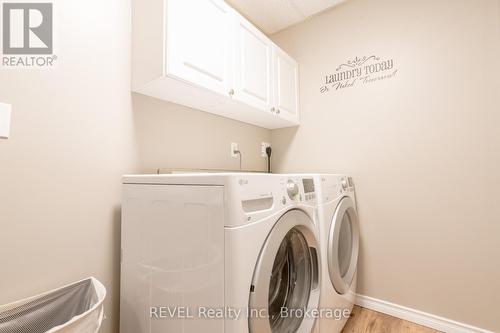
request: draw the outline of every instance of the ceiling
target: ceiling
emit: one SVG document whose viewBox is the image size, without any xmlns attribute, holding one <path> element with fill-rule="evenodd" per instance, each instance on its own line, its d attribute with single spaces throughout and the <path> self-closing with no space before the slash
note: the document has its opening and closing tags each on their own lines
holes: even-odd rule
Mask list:
<svg viewBox="0 0 500 333">
<path fill-rule="evenodd" d="M 265 33 L 269 35 L 302 21 L 313 15 L 331 8 L 345 1 L 346 0 L 225 0 L 249 20 L 261 29 Z"/>
</svg>

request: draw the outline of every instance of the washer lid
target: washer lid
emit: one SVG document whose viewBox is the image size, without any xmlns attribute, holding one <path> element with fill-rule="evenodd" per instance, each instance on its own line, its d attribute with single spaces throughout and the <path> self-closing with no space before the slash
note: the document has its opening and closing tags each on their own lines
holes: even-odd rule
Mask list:
<svg viewBox="0 0 500 333">
<path fill-rule="evenodd" d="M 249 315 L 249 326 L 251 332 L 266 333 L 288 333 L 292 332 L 305 333 L 310 333 L 314 324 L 315 319 L 298 315 L 289 311 L 287 316 L 283 310 L 314 309 L 318 307 L 319 299 L 319 262 L 317 253 L 318 245 L 314 230 L 314 225 L 309 216 L 302 211 L 293 209 L 284 214 L 277 222 L 268 236 L 262 249 L 255 269 L 250 294 Z"/>
<path fill-rule="evenodd" d="M 331 222 L 328 240 L 327 256 L 330 279 L 336 291 L 340 294 L 345 294 L 350 289 L 357 267 L 359 248 L 359 229 L 358 216 L 355 209 L 355 205 L 352 199 L 348 197 L 344 197 L 339 204 Z"/>
</svg>

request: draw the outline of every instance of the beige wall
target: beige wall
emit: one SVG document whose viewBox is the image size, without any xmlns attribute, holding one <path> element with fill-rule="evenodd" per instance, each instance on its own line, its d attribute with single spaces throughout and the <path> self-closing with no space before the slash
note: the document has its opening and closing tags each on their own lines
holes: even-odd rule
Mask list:
<svg viewBox="0 0 500 333">
<path fill-rule="evenodd" d="M 359 269 L 359 293 L 499 332 L 500 272 L 500 175 L 497 168 L 500 163 L 500 108 L 499 2 L 495 0 L 466 1 L 444 0 L 407 1 L 395 0 L 351 0 L 337 8 L 275 35 L 274 40 L 300 62 L 302 123 L 299 128 L 272 131 L 276 170 L 284 172 L 348 172 L 353 174 L 357 186 L 362 235 L 362 247 Z M 324 94 L 318 93 L 325 75 L 335 71 L 336 66 L 354 57 L 374 54 L 386 58 L 394 58 L 399 71 L 393 79 Z"/>
<path fill-rule="evenodd" d="M 130 2 L 118 0 L 99 1 L 95 0 L 79 1 L 56 1 L 56 53 L 59 58 L 57 68 L 46 70 L 0 70 L 0 101 L 13 104 L 12 138 L 0 142 L 0 304 L 36 294 L 91 275 L 95 276 L 105 284 L 108 290 L 102 333 L 118 332 L 121 174 L 154 170 L 158 167 L 171 168 L 238 168 L 238 161 L 229 157 L 229 146 L 232 141 L 239 142 L 244 155 L 243 166 L 255 170 L 265 168 L 265 160 L 258 155 L 260 140 L 270 141 L 270 131 L 232 121 L 138 95 L 130 95 Z"/>
<path fill-rule="evenodd" d="M 260 156 L 261 142 L 270 142 L 271 131 L 206 113 L 138 94 L 133 94 L 134 124 L 136 129 L 141 167 L 142 172 L 155 172 L 159 168 L 164 171 L 170 168 L 177 169 L 198 169 L 239 170 L 239 159 L 230 156 L 230 142 L 235 142 L 239 144 L 239 148 L 242 153 L 242 170 L 263 171 L 267 168 L 266 159 Z"/>
<path fill-rule="evenodd" d="M 39 293 L 91 275 L 95 276 L 106 285 L 108 292 L 105 308 L 106 317 L 102 333 L 116 332 L 119 288 L 119 234 L 121 190 L 120 175 L 138 169 L 129 86 L 130 7 L 123 0 L 57 1 L 55 20 L 57 68 L 41 70 L 0 69 L 0 101 L 13 104 L 11 139 L 0 141 L 0 281 L 0 304 Z"/>
</svg>

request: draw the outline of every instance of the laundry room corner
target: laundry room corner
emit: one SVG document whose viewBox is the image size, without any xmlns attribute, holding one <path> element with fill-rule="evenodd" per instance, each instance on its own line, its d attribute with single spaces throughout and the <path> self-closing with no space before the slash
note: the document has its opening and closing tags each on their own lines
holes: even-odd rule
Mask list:
<svg viewBox="0 0 500 333">
<path fill-rule="evenodd" d="M 272 141 L 276 151 L 274 169 L 279 172 L 350 170 L 356 182 L 361 228 L 361 247 L 357 293 L 496 331 L 500 329 L 495 313 L 497 297 L 484 297 L 483 288 L 495 295 L 500 295 L 499 285 L 500 271 L 490 263 L 500 258 L 496 237 L 500 230 L 497 221 L 500 210 L 495 201 L 500 195 L 500 177 L 495 167 L 500 163 L 498 126 L 499 84 L 499 2 L 486 0 L 477 2 L 430 1 L 406 2 L 386 0 L 377 2 L 354 0 L 275 34 L 271 38 L 300 62 L 301 104 L 301 127 L 273 130 Z M 332 83 L 343 78 L 335 75 L 357 60 L 361 62 L 373 56 L 379 64 L 388 61 L 387 71 L 369 73 L 372 77 L 365 80 L 366 72 L 359 78 Z M 463 288 L 471 282 L 479 279 L 481 288 Z"/>
</svg>

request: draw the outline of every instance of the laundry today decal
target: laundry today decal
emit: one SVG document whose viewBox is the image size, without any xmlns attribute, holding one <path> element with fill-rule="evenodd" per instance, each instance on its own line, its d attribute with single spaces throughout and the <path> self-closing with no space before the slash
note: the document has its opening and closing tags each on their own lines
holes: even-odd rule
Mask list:
<svg viewBox="0 0 500 333">
<path fill-rule="evenodd" d="M 377 56 L 373 55 L 371 56 L 355 57 L 355 58 L 339 65 L 336 69 L 334 73 L 325 75 L 324 83 L 320 88 L 320 93 L 325 93 L 366 84 L 375 83 L 379 81 L 394 78 L 399 70 L 395 66 L 394 58 L 385 60 Z"/>
</svg>

